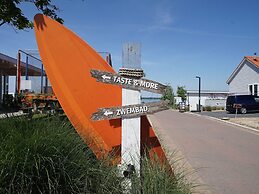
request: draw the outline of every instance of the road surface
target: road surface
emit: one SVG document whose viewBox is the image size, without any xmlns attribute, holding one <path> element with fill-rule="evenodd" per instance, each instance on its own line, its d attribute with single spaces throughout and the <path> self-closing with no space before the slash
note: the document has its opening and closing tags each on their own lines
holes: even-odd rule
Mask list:
<svg viewBox="0 0 259 194">
<path fill-rule="evenodd" d="M 149 117 L 155 129 L 163 140 L 163 144 L 171 151 L 177 150 L 181 152 L 189 164 L 195 169 L 197 169 L 197 173 L 205 185 L 207 185 L 209 189 L 212 193 L 232 194 L 246 194 L 259 193 L 259 134 L 240 127 L 225 123 L 206 117 L 188 113 L 180 113 L 176 111 L 169 110 L 163 111 L 150 116 Z"/>
</svg>

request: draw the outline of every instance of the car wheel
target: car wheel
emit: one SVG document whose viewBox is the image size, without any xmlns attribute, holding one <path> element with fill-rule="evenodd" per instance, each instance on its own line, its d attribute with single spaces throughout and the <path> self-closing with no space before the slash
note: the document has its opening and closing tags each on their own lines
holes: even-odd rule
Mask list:
<svg viewBox="0 0 259 194">
<path fill-rule="evenodd" d="M 240 111 L 242 114 L 246 114 L 247 113 L 247 109 L 245 108 L 241 108 Z"/>
</svg>

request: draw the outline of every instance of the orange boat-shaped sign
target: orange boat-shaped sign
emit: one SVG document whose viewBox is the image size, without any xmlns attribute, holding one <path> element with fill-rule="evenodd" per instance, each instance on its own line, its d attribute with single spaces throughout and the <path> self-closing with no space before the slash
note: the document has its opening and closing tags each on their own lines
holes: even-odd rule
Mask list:
<svg viewBox="0 0 259 194">
<path fill-rule="evenodd" d="M 98 82 L 92 77 L 90 73 L 92 69 L 113 73 L 116 73 L 111 66 L 89 45 L 74 33 L 57 22 L 41 14 L 37 14 L 34 19 L 35 33 L 41 58 L 48 77 L 52 85 L 54 91 L 65 113 L 79 134 L 93 151 L 96 156 L 100 158 L 108 154 L 113 153 L 120 160 L 121 134 L 121 119 L 94 121 L 91 120 L 92 113 L 96 112 L 100 107 L 117 107 L 122 105 L 122 90 L 121 86 L 115 86 Z M 148 148 L 150 154 L 157 154 L 161 160 L 165 160 L 165 154 L 146 116 L 141 116 L 141 133 L 142 147 Z"/>
</svg>

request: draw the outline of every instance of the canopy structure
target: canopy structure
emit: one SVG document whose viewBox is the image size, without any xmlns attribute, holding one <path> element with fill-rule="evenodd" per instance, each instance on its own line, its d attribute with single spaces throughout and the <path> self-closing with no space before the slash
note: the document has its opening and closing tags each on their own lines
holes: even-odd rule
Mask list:
<svg viewBox="0 0 259 194">
<path fill-rule="evenodd" d="M 3 102 L 5 98 L 4 96 L 8 95 L 9 81 L 9 76 L 17 76 L 17 59 L 14 58 L 4 54 L 0 53 L 0 107 Z M 20 75 L 23 76 L 27 76 L 34 77 L 38 76 L 39 77 L 43 75 L 45 75 L 45 71 L 37 66 L 31 62 L 29 64 L 28 60 L 27 63 L 20 61 Z M 37 60 L 41 62 L 39 59 Z"/>
<path fill-rule="evenodd" d="M 3 76 L 16 76 L 17 72 L 17 59 L 11 57 L 0 53 L 0 75 Z M 34 66 L 32 64 L 28 64 L 28 70 L 27 68 L 28 73 L 28 76 L 41 76 L 41 69 Z M 25 75 L 26 67 L 26 63 L 22 62 L 21 63 L 21 74 L 24 75 Z"/>
</svg>

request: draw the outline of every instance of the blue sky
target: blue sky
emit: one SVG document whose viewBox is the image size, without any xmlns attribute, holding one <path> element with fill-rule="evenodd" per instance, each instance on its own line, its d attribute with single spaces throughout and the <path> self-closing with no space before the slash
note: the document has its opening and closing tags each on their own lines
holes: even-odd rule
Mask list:
<svg viewBox="0 0 259 194">
<path fill-rule="evenodd" d="M 213 90 L 229 90 L 226 81 L 232 72 L 240 62 L 244 56 L 251 55 L 255 52 L 259 53 L 259 0 L 219 0 L 215 1 L 211 0 L 111 0 L 56 0 L 52 2 L 60 8 L 60 15 L 65 21 L 64 25 L 76 33 L 98 51 L 109 51 L 112 55 L 113 63 L 116 70 L 121 66 L 122 44 L 128 42 L 140 42 L 142 49 L 142 67 L 146 74 L 146 78 L 158 81 L 162 83 L 170 83 L 176 92 L 176 86 L 186 86 L 186 89 L 198 89 L 198 81 L 194 76 L 199 75 L 202 79 L 202 89 Z M 19 31 L 15 32 L 13 28 L 7 25 L 0 26 L 0 52 L 15 57 L 18 49 L 37 49 L 37 46 L 33 30 Z M 32 19 L 37 12 L 33 6 L 28 3 L 24 3 L 21 8 L 25 11 L 25 15 Z"/>
</svg>

